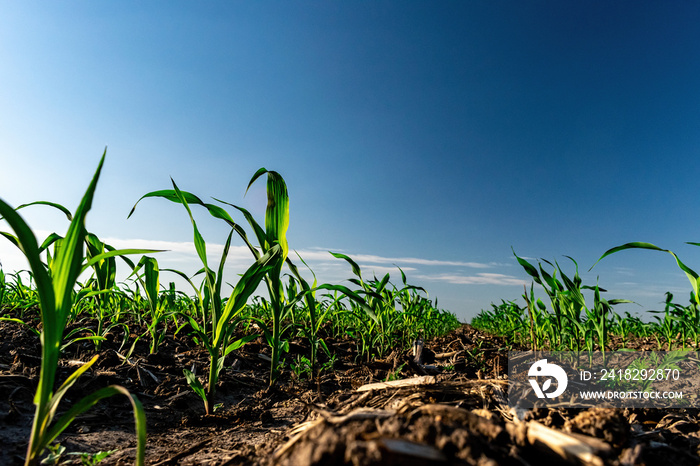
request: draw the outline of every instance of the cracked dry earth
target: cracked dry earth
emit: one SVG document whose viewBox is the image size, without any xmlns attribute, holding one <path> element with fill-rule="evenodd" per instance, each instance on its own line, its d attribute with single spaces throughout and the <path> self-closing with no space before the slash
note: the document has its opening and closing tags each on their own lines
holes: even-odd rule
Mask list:
<svg viewBox="0 0 700 466">
<path fill-rule="evenodd" d="M 333 373 L 325 373 L 317 384 L 298 379 L 287 371 L 275 389 L 267 389 L 268 364 L 261 355 L 269 351 L 260 339 L 248 344 L 228 359 L 216 396 L 221 406 L 212 416 L 204 416 L 201 401 L 187 386 L 181 369 L 194 367 L 200 375 L 206 369 L 206 353 L 185 336 L 167 337 L 157 354 L 148 355 L 148 347 L 138 345 L 128 359 L 118 352 L 121 335 L 114 335 L 104 343 L 97 364 L 80 378 L 68 394 L 63 406 L 107 384 L 121 384 L 137 395 L 145 407 L 148 423 L 147 465 L 309 465 L 313 464 L 384 465 L 501 465 L 577 464 L 592 465 L 659 464 L 700 465 L 700 427 L 698 410 L 616 409 L 600 406 L 589 409 L 534 409 L 517 418 L 506 402 L 507 342 L 465 325 L 449 334 L 425 343 L 421 364 L 415 364 L 412 352 L 395 351 L 385 359 L 366 364 L 357 364 L 354 341 L 326 340 L 338 357 Z M 22 464 L 33 414 L 32 400 L 40 363 L 38 338 L 26 328 L 10 322 L 0 322 L 0 465 Z M 78 419 L 57 439 L 66 450 L 60 461 L 69 464 L 81 464 L 80 457 L 66 453 L 117 450 L 100 464 L 116 465 L 133 464 L 135 445 L 132 414 L 128 400 L 116 397 L 103 401 Z M 93 355 L 91 344 L 75 344 L 66 349 L 58 376 L 60 381 Z M 291 341 L 290 356 L 309 352 L 303 341 Z"/>
</svg>

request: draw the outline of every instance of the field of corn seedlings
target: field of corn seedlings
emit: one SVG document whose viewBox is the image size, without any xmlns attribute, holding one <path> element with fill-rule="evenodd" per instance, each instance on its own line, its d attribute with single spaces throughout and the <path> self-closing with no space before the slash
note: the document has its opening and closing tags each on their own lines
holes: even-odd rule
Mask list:
<svg viewBox="0 0 700 466">
<path fill-rule="evenodd" d="M 138 215 L 141 202 L 172 202 L 181 206 L 182 218 L 191 228 L 201 269 L 193 275 L 158 267 L 159 250 L 115 249 L 90 232 L 88 218 L 104 161 L 104 154 L 79 206 L 74 211 L 50 201 L 34 201 L 14 208 L 0 200 L 3 239 L 16 245 L 28 259 L 29 270 L 11 273 L 0 269 L 0 422 L 0 464 L 402 464 L 540 464 L 543 456 L 563 464 L 699 464 L 700 433 L 697 410 L 616 410 L 599 406 L 589 410 L 537 409 L 519 419 L 510 411 L 504 398 L 509 350 L 550 350 L 677 349 L 698 347 L 698 275 L 674 256 L 693 287 L 690 305 L 677 304 L 668 293 L 665 307 L 649 322 L 613 311 L 620 299 L 604 299 L 600 286 L 583 285 L 572 258 L 573 274 L 546 260 L 535 266 L 516 255 L 525 272 L 544 289 L 545 298 L 536 296 L 534 285 L 524 291 L 525 306 L 506 301 L 480 313 L 470 327 L 436 306 L 423 288 L 411 285 L 403 271 L 369 278 L 351 256 L 328 252 L 347 265 L 350 285 L 318 283 L 304 261 L 287 243 L 290 198 L 282 175 L 260 168 L 247 186 L 266 179 L 268 202 L 266 212 L 252 212 L 220 199 L 210 203 L 172 183 L 172 187 L 143 194 L 129 215 Z M 38 238 L 21 217 L 23 209 L 59 209 L 70 223 L 67 231 Z M 250 249 L 250 266 L 238 277 L 223 276 L 230 246 L 239 241 Z M 202 216 L 213 216 L 229 228 L 226 238 L 203 238 L 197 223 Z M 612 249 L 602 256 L 633 248 L 664 250 L 646 243 L 631 243 Z M 225 244 L 221 255 L 213 264 L 206 248 L 213 243 Z M 189 284 L 189 289 L 176 289 L 173 276 Z M 127 279 L 117 282 L 117 270 L 126 271 Z M 583 291 L 594 294 L 592 303 L 587 303 Z"/>
<path fill-rule="evenodd" d="M 471 322 L 475 327 L 499 335 L 508 335 L 512 341 L 536 350 L 562 351 L 651 350 L 665 351 L 697 349 L 700 339 L 700 304 L 697 298 L 698 275 L 676 257 L 679 264 L 689 277 L 692 287 L 687 304 L 679 303 L 671 292 L 666 293 L 663 309 L 647 311 L 646 319 L 626 312 L 622 315 L 615 310 L 616 305 L 633 302 L 626 299 L 604 299 L 603 294 L 607 291 L 598 285 L 584 285 L 579 274 L 578 265 L 574 259 L 570 258 L 573 274 L 567 274 L 560 264 L 544 260 L 538 262 L 537 267 L 516 255 L 517 260 L 533 281 L 529 291 L 526 287 L 522 296 L 526 305 L 520 305 L 513 301 L 504 301 L 488 310 L 482 310 Z M 614 248 L 603 256 L 624 249 L 661 249 L 646 243 L 631 243 L 622 247 Z M 542 286 L 542 297 L 536 297 L 534 284 Z M 583 292 L 592 293 L 593 299 L 587 302 Z"/>
</svg>

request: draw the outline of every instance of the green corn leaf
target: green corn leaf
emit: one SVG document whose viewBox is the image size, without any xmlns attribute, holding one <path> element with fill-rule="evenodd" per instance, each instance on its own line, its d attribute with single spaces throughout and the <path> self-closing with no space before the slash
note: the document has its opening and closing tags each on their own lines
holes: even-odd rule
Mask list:
<svg viewBox="0 0 700 466">
<path fill-rule="evenodd" d="M 200 198 L 190 192 L 180 191 L 182 197 L 186 200 L 188 204 L 196 204 L 205 207 L 212 216 L 223 220 L 227 223 L 239 233 L 245 235 L 244 231 L 232 218 L 224 209 L 217 205 L 203 202 Z M 147 197 L 160 197 L 176 203 L 181 203 L 181 199 L 178 195 L 176 190 L 161 190 L 152 192 L 145 195 L 139 199 L 130 212 L 128 218 L 132 215 L 135 210 L 137 204 L 143 199 Z M 216 200 L 220 202 L 224 202 L 217 199 Z"/>
<path fill-rule="evenodd" d="M 428 293 L 426 289 L 420 286 L 412 285 L 406 285 L 402 290 L 402 291 L 407 290 L 412 290 L 421 291 L 428 295 Z"/>
<path fill-rule="evenodd" d="M 4 232 L 0 232 L 5 237 L 18 247 L 23 253 L 27 259 L 35 280 L 40 301 L 42 305 L 42 315 L 52 313 L 55 306 L 53 286 L 49 275 L 40 257 L 40 252 L 36 238 L 30 228 L 19 214 L 11 206 L 0 199 L 0 214 L 13 230 L 17 236 Z"/>
<path fill-rule="evenodd" d="M 187 319 L 194 333 L 199 337 L 202 342 L 202 344 L 210 355 L 217 354 L 217 350 L 210 344 L 210 340 L 208 336 L 201 328 L 197 322 L 192 316 L 185 314 L 179 314 Z"/>
<path fill-rule="evenodd" d="M 375 290 L 377 293 L 381 293 L 385 288 L 388 283 L 390 278 L 390 274 L 388 272 L 378 284 Z"/>
<path fill-rule="evenodd" d="M 513 248 L 512 248 L 514 256 L 515 256 L 518 262 L 533 279 L 536 283 L 541 285 L 543 284 L 537 271 L 537 269 L 524 259 L 521 258 L 515 253 Z"/>
<path fill-rule="evenodd" d="M 241 338 L 228 345 L 223 352 L 223 357 L 234 351 L 242 347 L 247 343 L 256 339 L 258 335 L 252 334 L 254 335 L 248 335 Z"/>
<path fill-rule="evenodd" d="M 264 174 L 268 172 L 267 171 L 264 167 L 259 169 L 258 169 L 251 179 L 248 185 L 244 194 L 244 195 L 247 194 L 248 190 L 257 179 Z"/>
<path fill-rule="evenodd" d="M 219 347 L 224 334 L 224 328 L 227 322 L 237 314 L 243 307 L 248 299 L 257 288 L 263 277 L 272 269 L 278 267 L 278 263 L 283 262 L 282 249 L 280 245 L 275 245 L 248 268 L 241 278 L 240 278 L 226 304 L 220 320 L 217 324 L 213 346 Z"/>
<path fill-rule="evenodd" d="M 61 434 L 76 417 L 89 409 L 101 400 L 112 396 L 121 394 L 127 397 L 131 403 L 134 414 L 136 428 L 137 442 L 136 459 L 135 464 L 138 466 L 143 466 L 145 462 L 146 430 L 146 418 L 144 409 L 139 400 L 124 387 L 116 385 L 111 385 L 98 390 L 75 403 L 56 423 L 47 434 L 42 444 L 40 452 Z"/>
<path fill-rule="evenodd" d="M 207 401 L 207 397 L 206 392 L 202 384 L 196 376 L 190 371 L 186 369 L 182 369 L 185 376 L 186 380 L 188 384 L 197 395 L 199 395 L 202 400 L 206 403 Z"/>
<path fill-rule="evenodd" d="M 209 268 L 206 253 L 206 244 L 198 229 L 190 208 L 185 194 L 181 192 L 172 178 L 171 179 L 172 183 L 177 196 L 181 203 L 186 209 L 190 218 L 194 232 L 194 240 L 195 248 L 201 261 L 208 273 Z"/>
<path fill-rule="evenodd" d="M 297 251 L 295 253 L 299 259 L 311 272 L 314 278 L 312 286 L 309 286 L 308 282 L 303 278 L 299 272 L 297 267 L 287 257 L 287 261 L 288 266 L 301 285 L 302 290 L 301 293 L 303 294 L 310 317 L 311 331 L 312 333 L 316 331 L 319 324 L 316 305 L 315 292 L 311 291 L 311 288 L 315 288 L 317 284 L 317 279 L 315 274 Z M 327 313 L 327 310 L 321 318 L 323 319 Z"/>
<path fill-rule="evenodd" d="M 49 405 L 49 418 L 47 424 L 50 423 L 62 398 L 66 392 L 77 380 L 85 372 L 96 362 L 100 355 L 95 355 L 91 360 L 77 369 L 68 377 L 54 394 L 51 399 Z"/>
<path fill-rule="evenodd" d="M 330 254 L 337 258 L 346 260 L 351 266 L 353 272 L 356 276 L 362 280 L 360 266 L 352 259 L 348 256 L 340 253 L 335 253 L 331 251 L 329 251 Z"/>
<path fill-rule="evenodd" d="M 579 275 L 579 268 L 578 263 L 570 256 L 566 255 L 563 257 L 567 257 L 569 259 L 574 263 L 575 267 L 575 272 L 573 280 L 573 287 L 578 288 L 580 288 L 582 281 L 582 280 Z"/>
<path fill-rule="evenodd" d="M 264 168 L 260 168 L 253 176 L 250 181 L 246 190 L 246 194 L 252 184 L 263 174 L 267 173 L 267 191 L 268 205 L 266 210 L 265 225 L 265 235 L 262 235 L 260 230 L 256 223 L 245 209 L 233 206 L 242 212 L 255 231 L 261 246 L 265 250 L 271 247 L 275 243 L 279 244 L 282 248 L 283 257 L 286 259 L 288 252 L 288 246 L 286 237 L 286 233 L 289 225 L 289 200 L 286 185 L 281 175 L 273 171 L 269 171 Z"/>
<path fill-rule="evenodd" d="M 105 290 L 113 288 L 116 282 L 116 261 L 114 257 L 108 257 L 100 260 L 92 265 L 100 289 Z M 92 257 L 104 254 L 105 250 L 114 251 L 115 249 L 99 240 L 95 234 L 88 233 L 86 237 L 86 243 L 88 247 L 88 257 Z"/>
<path fill-rule="evenodd" d="M 270 244 L 271 242 L 267 237 L 265 230 L 258 224 L 248 210 L 230 203 L 214 198 L 217 201 L 230 206 L 238 210 L 242 213 L 253 230 L 260 246 L 264 248 L 266 244 Z M 236 230 L 251 250 L 256 259 L 261 255 L 249 241 L 245 232 L 240 228 Z"/>
<path fill-rule="evenodd" d="M 579 288 L 575 285 L 574 280 L 570 279 L 563 271 L 559 265 L 559 264 L 555 262 L 560 275 L 566 289 L 571 292 L 578 291 L 579 291 Z"/>
<path fill-rule="evenodd" d="M 156 311 L 158 303 L 158 296 L 160 288 L 160 274 L 157 259 L 147 256 L 143 256 L 139 262 L 144 268 L 144 279 L 145 291 L 150 303 L 151 311 Z"/>
<path fill-rule="evenodd" d="M 194 291 L 197 296 L 200 296 L 199 288 L 194 284 L 190 277 L 189 277 L 184 273 L 178 270 L 174 269 L 167 268 L 165 269 L 160 269 L 163 271 L 174 273 L 182 278 L 192 287 Z"/>
<path fill-rule="evenodd" d="M 625 299 L 611 299 L 607 302 L 611 305 L 613 305 L 625 303 L 636 303 L 633 301 Z M 603 291 L 602 288 L 601 291 Z"/>
<path fill-rule="evenodd" d="M 120 257 L 126 255 L 136 255 L 153 253 L 164 252 L 166 250 L 140 249 L 122 249 L 118 250 L 114 250 L 106 252 L 90 258 L 83 266 L 80 271 L 81 273 L 91 267 L 95 264 L 103 260 L 113 257 Z"/>
<path fill-rule="evenodd" d="M 47 249 L 53 244 L 62 239 L 63 238 L 59 235 L 55 233 L 51 233 L 43 242 L 40 246 L 40 251 L 43 251 Z"/>
<path fill-rule="evenodd" d="M 589 271 L 602 259 L 614 253 L 629 249 L 643 249 L 654 250 L 668 253 L 672 255 L 676 261 L 678 266 L 687 276 L 690 282 L 696 298 L 700 289 L 700 276 L 692 269 L 687 266 L 680 260 L 676 254 L 669 250 L 661 248 L 651 243 L 639 242 L 631 242 L 610 249 L 603 254 L 589 270 Z M 700 245 L 697 243 L 688 243 L 695 245 Z"/>
<path fill-rule="evenodd" d="M 16 323 L 20 324 L 26 327 L 26 328 L 37 336 L 40 336 L 40 332 L 36 329 L 32 325 L 21 320 L 16 318 L 6 317 L 0 317 L 0 321 L 4 321 Z M 1 291 L 0 294 L 0 303 L 2 302 L 1 295 Z"/>
<path fill-rule="evenodd" d="M 106 150 L 100 161 L 95 174 L 82 200 L 77 209 L 66 234 L 51 263 L 51 279 L 53 283 L 55 298 L 55 314 L 47 319 L 53 321 L 48 329 L 44 322 L 44 345 L 52 345 L 57 352 L 61 337 L 61 333 L 68 317 L 72 304 L 72 296 L 73 288 L 82 269 L 83 255 L 83 245 L 87 233 L 85 227 L 85 220 L 88 212 L 91 208 L 96 187 L 104 162 Z M 42 323 L 45 318 L 42 314 Z"/>
<path fill-rule="evenodd" d="M 563 288 L 558 280 L 544 270 L 541 264 L 538 265 L 542 279 L 546 282 L 549 287 L 549 290 L 545 289 L 549 295 L 563 290 Z M 550 263 L 546 259 L 545 262 Z"/>
<path fill-rule="evenodd" d="M 581 289 L 592 290 L 596 289 L 595 288 L 595 287 L 587 285 L 583 285 L 582 284 Z M 602 292 L 607 292 L 608 290 L 601 287 L 598 287 L 601 293 Z"/>
<path fill-rule="evenodd" d="M 139 202 L 145 198 L 156 197 L 160 197 L 176 203 L 182 203 L 183 198 L 190 204 L 197 204 L 204 205 L 205 203 L 198 197 L 188 192 L 181 191 L 179 196 L 176 190 L 172 190 L 169 189 L 165 190 L 160 190 L 151 192 L 144 195 L 135 203 L 127 217 L 130 218 Z"/>
<path fill-rule="evenodd" d="M 353 284 L 359 287 L 364 289 L 365 287 L 365 283 L 360 280 L 355 278 L 351 278 L 346 281 L 348 281 Z"/>
<path fill-rule="evenodd" d="M 286 259 L 288 252 L 288 247 L 286 235 L 289 225 L 289 201 L 286 184 L 281 176 L 276 172 L 272 171 L 268 171 L 267 184 L 268 206 L 266 212 L 265 225 L 268 238 L 282 247 L 283 251 L 283 258 Z"/>
<path fill-rule="evenodd" d="M 71 212 L 65 207 L 59 204 L 53 202 L 45 201 L 35 201 L 30 203 L 20 205 L 14 210 L 19 210 L 26 207 L 34 205 L 46 205 L 57 209 L 64 213 L 69 221 L 72 221 L 73 217 Z"/>
<path fill-rule="evenodd" d="M 10 233 L 6 232 L 1 232 L 0 230 L 0 234 L 17 247 L 21 250 L 22 250 L 22 246 L 18 238 Z"/>
<path fill-rule="evenodd" d="M 363 298 L 353 291 L 342 285 L 326 284 L 322 284 L 314 289 L 314 291 L 320 289 L 335 291 L 342 293 L 349 298 L 358 304 L 369 317 L 376 323 L 378 323 L 378 319 L 376 314 Z M 377 297 L 381 300 L 381 296 L 374 296 Z"/>
<path fill-rule="evenodd" d="M 313 282 L 312 287 L 315 287 L 317 284 L 317 278 L 314 272 L 313 271 L 299 254 L 295 251 L 296 254 L 299 259 L 307 268 L 311 273 L 314 278 Z M 298 269 L 296 274 L 295 274 L 299 280 L 303 283 L 305 283 L 305 280 L 298 273 Z M 287 260 L 288 265 L 294 266 L 293 270 L 297 269 L 296 268 L 291 262 L 292 261 Z"/>
<path fill-rule="evenodd" d="M 229 234 L 225 243 L 216 278 L 215 291 L 214 289 L 215 301 L 216 303 L 215 308 L 217 319 L 221 311 L 221 291 L 223 283 L 224 269 L 225 264 L 230 248 L 233 233 L 233 229 Z M 218 321 L 214 321 L 212 325 L 217 325 Z"/>
<path fill-rule="evenodd" d="M 78 342 L 83 341 L 88 341 L 97 342 L 106 341 L 106 338 L 101 336 L 86 336 L 84 337 L 80 337 L 72 339 L 71 339 L 67 342 L 62 344 L 61 347 L 60 351 L 62 352 L 71 345 Z"/>
<path fill-rule="evenodd" d="M 405 287 L 407 284 L 407 280 L 406 276 L 404 272 L 401 268 L 397 266 L 397 267 L 400 271 L 402 279 L 402 281 Z"/>
</svg>

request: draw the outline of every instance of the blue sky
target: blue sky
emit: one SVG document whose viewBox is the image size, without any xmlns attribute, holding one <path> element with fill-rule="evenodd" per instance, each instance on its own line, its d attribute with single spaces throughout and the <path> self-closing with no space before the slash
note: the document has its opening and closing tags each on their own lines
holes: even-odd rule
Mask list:
<svg viewBox="0 0 700 466">
<path fill-rule="evenodd" d="M 242 2 L 0 2 L 0 197 L 13 205 L 47 199 L 75 209 L 106 145 L 107 159 L 87 227 L 118 247 L 150 245 L 171 250 L 158 256 L 161 264 L 192 272 L 198 268 L 189 221 L 182 206 L 148 198 L 127 221 L 130 207 L 147 191 L 169 188 L 171 176 L 183 190 L 245 206 L 262 221 L 266 202 L 263 181 L 243 197 L 249 178 L 260 166 L 280 172 L 288 184 L 291 213 L 289 245 L 301 253 L 322 281 L 338 283 L 352 276 L 346 262 L 330 257 L 329 249 L 354 256 L 368 276 L 390 272 L 399 285 L 398 265 L 406 271 L 410 283 L 424 286 L 440 305 L 466 321 L 493 302 L 519 299 L 528 278 L 513 258 L 511 247 L 522 257 L 556 260 L 572 274 L 566 254 L 578 260 L 585 282 L 608 288 L 607 298 L 635 299 L 641 306 L 618 307 L 619 312 L 660 308 L 667 290 L 685 304 L 691 286 L 668 254 L 630 250 L 611 257 L 587 272 L 605 250 L 628 241 L 647 241 L 675 251 L 690 266 L 700 267 L 700 248 L 683 244 L 698 238 L 697 183 L 700 165 L 700 27 L 700 4 L 693 2 L 562 2 L 558 1 L 388 2 Z M 65 230 L 68 222 L 46 207 L 22 211 L 39 234 Z M 213 253 L 228 235 L 225 225 L 195 211 Z M 12 245 L 1 242 L 0 259 L 6 271 L 24 267 Z M 240 247 L 231 259 L 230 280 L 250 261 L 249 253 Z"/>
</svg>

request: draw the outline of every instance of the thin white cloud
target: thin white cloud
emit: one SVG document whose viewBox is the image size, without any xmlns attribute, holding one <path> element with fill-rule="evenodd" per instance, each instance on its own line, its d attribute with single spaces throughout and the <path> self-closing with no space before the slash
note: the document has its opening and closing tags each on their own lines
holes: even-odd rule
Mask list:
<svg viewBox="0 0 700 466">
<path fill-rule="evenodd" d="M 399 270 L 395 267 L 390 267 L 382 266 L 367 264 L 358 264 L 363 272 L 363 279 L 365 278 L 365 274 L 369 276 L 372 272 L 377 275 L 383 275 L 387 273 L 394 274 L 400 274 Z M 402 269 L 405 273 L 412 272 L 418 269 L 411 267 L 402 267 Z"/>
<path fill-rule="evenodd" d="M 475 268 L 487 268 L 492 267 L 488 264 L 473 262 L 449 261 L 405 257 L 403 258 L 395 258 L 383 257 L 375 255 L 370 255 L 359 254 L 353 257 L 353 259 L 358 262 L 360 261 L 374 263 L 385 263 L 410 264 L 434 266 L 457 266 Z"/>
<path fill-rule="evenodd" d="M 508 263 L 494 262 L 490 262 L 487 264 L 491 267 L 512 267 L 515 265 L 512 263 Z"/>
<path fill-rule="evenodd" d="M 452 284 L 473 285 L 528 285 L 529 282 L 509 275 L 494 273 L 477 273 L 477 274 L 469 276 L 450 274 L 424 275 L 416 275 L 415 278 L 420 279 L 436 281 L 444 281 Z"/>
<path fill-rule="evenodd" d="M 489 268 L 494 266 L 490 264 L 475 262 L 451 261 L 418 258 L 410 257 L 385 257 L 376 255 L 362 254 L 355 254 L 344 252 L 344 254 L 352 258 L 355 262 L 360 263 L 360 262 L 376 264 L 397 264 L 395 265 L 408 264 L 434 266 L 454 266 L 476 268 Z M 339 252 L 341 251 L 338 249 L 323 250 L 319 248 L 312 247 L 307 249 L 298 251 L 304 260 L 311 259 L 326 259 L 334 257 L 328 251 Z"/>
</svg>

